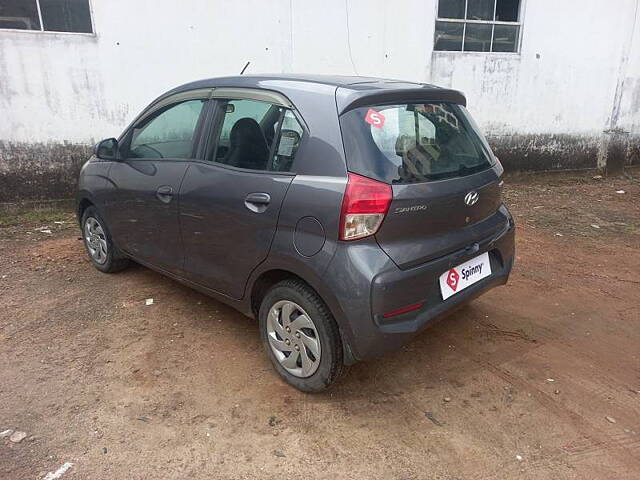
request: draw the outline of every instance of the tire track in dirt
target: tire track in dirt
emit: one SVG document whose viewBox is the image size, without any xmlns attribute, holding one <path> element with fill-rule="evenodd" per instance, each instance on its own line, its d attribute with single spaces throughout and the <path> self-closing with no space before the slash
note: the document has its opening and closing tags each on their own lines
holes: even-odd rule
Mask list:
<svg viewBox="0 0 640 480">
<path fill-rule="evenodd" d="M 545 392 L 523 379 L 512 374 L 505 369 L 488 361 L 480 359 L 464 347 L 457 347 L 463 355 L 511 385 L 528 392 L 544 409 L 559 419 L 569 424 L 588 442 L 591 450 L 585 449 L 588 453 L 584 457 L 595 457 L 597 453 L 606 450 L 622 465 L 626 468 L 629 474 L 640 471 L 640 449 L 635 449 L 640 443 L 639 438 L 632 441 L 622 441 L 615 436 L 611 436 L 602 430 L 595 427 L 585 418 L 572 410 L 566 408 Z M 452 341 L 452 338 L 445 337 L 444 341 Z"/>
<path fill-rule="evenodd" d="M 536 316 L 520 311 L 519 310 L 515 318 L 513 308 L 508 308 L 493 302 L 491 308 L 496 312 L 500 313 L 503 318 L 510 318 L 522 326 L 528 325 L 531 333 L 526 334 L 527 340 L 537 344 L 551 343 L 571 352 L 573 356 L 581 358 L 590 363 L 597 364 L 601 364 L 602 358 L 590 350 L 582 348 L 576 348 L 576 343 L 575 338 L 581 336 L 581 332 L 573 326 L 564 326 L 562 332 L 546 326 L 540 322 L 540 316 Z M 605 350 L 614 351 L 620 351 L 620 344 L 619 339 L 613 339 L 603 338 L 601 335 L 598 339 L 599 346 Z M 634 306 L 624 311 L 637 311 Z M 614 376 L 616 375 L 616 370 L 610 370 L 609 373 Z M 482 320 L 476 319 L 477 323 L 482 323 Z M 499 330 L 505 327 L 498 326 Z"/>
</svg>

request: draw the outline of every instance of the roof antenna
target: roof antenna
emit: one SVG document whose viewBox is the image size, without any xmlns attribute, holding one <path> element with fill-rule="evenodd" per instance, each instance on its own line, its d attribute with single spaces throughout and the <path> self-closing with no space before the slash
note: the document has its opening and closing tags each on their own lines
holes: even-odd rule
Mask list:
<svg viewBox="0 0 640 480">
<path fill-rule="evenodd" d="M 243 69 L 241 70 L 240 75 L 243 75 L 248 66 L 249 66 L 250 62 L 249 60 L 245 65 Z"/>
</svg>

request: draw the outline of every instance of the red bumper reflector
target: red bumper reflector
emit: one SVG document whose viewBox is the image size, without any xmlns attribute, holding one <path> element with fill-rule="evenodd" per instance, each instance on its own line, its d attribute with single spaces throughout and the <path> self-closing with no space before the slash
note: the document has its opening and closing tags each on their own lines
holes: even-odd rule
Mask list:
<svg viewBox="0 0 640 480">
<path fill-rule="evenodd" d="M 384 314 L 382 318 L 387 318 L 395 316 L 413 311 L 420 309 L 424 304 L 424 302 L 420 302 L 420 303 L 413 304 L 393 311 Z"/>
</svg>

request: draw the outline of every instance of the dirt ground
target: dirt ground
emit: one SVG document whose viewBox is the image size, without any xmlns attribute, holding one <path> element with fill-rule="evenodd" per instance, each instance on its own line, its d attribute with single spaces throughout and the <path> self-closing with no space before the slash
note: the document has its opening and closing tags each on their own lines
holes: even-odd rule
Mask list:
<svg viewBox="0 0 640 480">
<path fill-rule="evenodd" d="M 138 265 L 114 276 L 100 273 L 88 263 L 72 215 L 63 211 L 1 214 L 0 229 L 0 430 L 21 430 L 28 435 L 19 444 L 0 437 L 0 479 L 40 479 L 66 462 L 74 463 L 62 479 L 239 479 L 243 478 L 464 479 L 639 479 L 640 471 L 640 170 L 631 177 L 593 178 L 594 173 L 508 178 L 505 197 L 518 222 L 517 263 L 508 286 L 492 291 L 421 334 L 403 350 L 376 361 L 358 364 L 329 392 L 317 395 L 300 394 L 276 378 L 261 347 L 256 324 L 228 307 Z"/>
</svg>

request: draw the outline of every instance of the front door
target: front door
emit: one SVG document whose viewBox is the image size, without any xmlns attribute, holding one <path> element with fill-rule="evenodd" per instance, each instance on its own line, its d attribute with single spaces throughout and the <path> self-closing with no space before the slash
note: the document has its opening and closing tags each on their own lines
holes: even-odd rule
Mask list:
<svg viewBox="0 0 640 480">
<path fill-rule="evenodd" d="M 246 99 L 219 99 L 209 150 L 205 162 L 193 162 L 184 179 L 181 189 L 180 221 L 185 249 L 185 275 L 194 281 L 233 298 L 241 298 L 250 273 L 268 254 L 276 229 L 279 212 L 287 190 L 294 176 L 291 172 L 293 158 L 302 134 L 302 129 L 291 111 L 276 103 Z"/>
<path fill-rule="evenodd" d="M 177 274 L 182 272 L 184 254 L 179 227 L 178 207 L 180 186 L 195 151 L 197 125 L 204 109 L 205 99 L 190 99 L 167 105 L 152 113 L 133 127 L 122 142 L 121 154 L 123 159 L 113 164 L 109 172 L 109 179 L 112 187 L 106 207 L 107 220 L 117 245 L 138 260 Z"/>
</svg>

